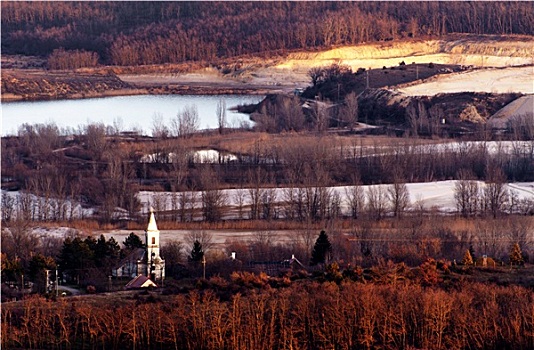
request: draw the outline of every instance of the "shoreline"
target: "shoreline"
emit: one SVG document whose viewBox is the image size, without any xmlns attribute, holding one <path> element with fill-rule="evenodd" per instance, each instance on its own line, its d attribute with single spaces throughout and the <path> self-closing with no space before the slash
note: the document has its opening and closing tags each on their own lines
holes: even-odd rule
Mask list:
<svg viewBox="0 0 534 350">
<path fill-rule="evenodd" d="M 81 92 L 59 96 L 44 95 L 38 94 L 30 96 L 19 95 L 11 93 L 2 93 L 1 98 L 1 103 L 31 102 L 44 101 L 71 100 L 112 97 L 119 96 L 150 95 L 265 95 L 273 93 L 281 93 L 286 92 L 282 89 L 270 89 L 263 87 L 246 87 L 240 88 L 233 86 L 215 88 L 203 86 L 181 85 L 183 86 L 156 86 L 148 88 L 139 88 L 112 90 L 108 90 L 100 92 L 91 92 L 85 93 Z"/>
</svg>

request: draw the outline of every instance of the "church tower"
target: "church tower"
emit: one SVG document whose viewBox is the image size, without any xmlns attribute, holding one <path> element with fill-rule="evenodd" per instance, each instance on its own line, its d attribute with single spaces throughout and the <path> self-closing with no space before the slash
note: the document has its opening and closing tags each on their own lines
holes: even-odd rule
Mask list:
<svg viewBox="0 0 534 350">
<path fill-rule="evenodd" d="M 160 256 L 160 237 L 156 222 L 153 208 L 150 208 L 150 216 L 147 228 L 145 232 L 146 248 L 147 268 L 146 275 L 154 281 L 163 279 L 165 275 L 165 262 Z"/>
</svg>

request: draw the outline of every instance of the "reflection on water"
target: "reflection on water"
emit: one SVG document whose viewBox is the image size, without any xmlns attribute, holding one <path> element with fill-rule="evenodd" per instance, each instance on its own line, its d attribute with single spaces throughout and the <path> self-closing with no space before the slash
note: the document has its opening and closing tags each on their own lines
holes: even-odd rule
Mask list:
<svg viewBox="0 0 534 350">
<path fill-rule="evenodd" d="M 264 97 L 255 95 L 226 95 L 218 96 L 196 95 L 136 95 L 74 100 L 68 100 L 2 103 L 2 135 L 11 135 L 16 134 L 18 127 L 24 123 L 33 124 L 54 122 L 61 128 L 69 128 L 76 129 L 80 126 L 90 123 L 103 123 L 107 125 L 117 124 L 123 130 L 139 130 L 142 134 L 150 135 L 155 119 L 161 119 L 169 128 L 171 125 L 171 119 L 175 118 L 178 112 L 187 106 L 195 105 L 198 110 L 200 128 L 217 128 L 216 108 L 219 101 L 223 98 L 228 109 L 241 104 L 257 103 Z M 248 121 L 248 115 L 227 110 L 226 115 L 229 126 L 236 126 L 242 121 Z"/>
</svg>

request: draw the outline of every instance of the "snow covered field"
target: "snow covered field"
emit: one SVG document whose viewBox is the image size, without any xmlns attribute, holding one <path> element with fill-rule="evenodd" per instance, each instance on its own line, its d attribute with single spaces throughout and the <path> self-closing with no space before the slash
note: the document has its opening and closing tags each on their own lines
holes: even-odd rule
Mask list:
<svg viewBox="0 0 534 350">
<path fill-rule="evenodd" d="M 422 208 L 445 214 L 456 211 L 454 196 L 456 180 L 423 183 L 408 183 L 407 187 L 410 196 L 411 210 L 415 208 Z M 88 235 L 95 236 L 102 234 L 108 239 L 112 237 L 121 244 L 129 233 L 133 232 L 143 238 L 144 230 L 81 231 L 65 227 L 52 228 L 48 227 L 36 227 L 33 231 L 39 238 L 52 237 L 63 238 L 78 235 L 83 237 Z M 171 210 L 171 192 L 151 192 L 143 191 L 139 193 L 139 198 L 142 204 L 142 211 L 148 217 L 149 208 L 157 203 L 157 210 Z M 258 233 L 253 231 L 219 230 L 208 230 L 216 247 L 223 248 L 224 244 L 230 241 L 247 241 L 255 239 Z M 517 199 L 534 201 L 534 182 L 508 184 L 508 190 L 513 192 Z M 232 189 L 223 191 L 228 200 L 228 214 L 227 219 L 235 218 L 236 214 L 237 198 L 240 191 L 244 191 L 244 205 L 251 204 L 247 189 L 241 190 Z M 272 242 L 290 242 L 300 239 L 297 231 L 269 231 L 268 234 Z M 176 240 L 184 243 L 189 230 L 161 230 L 161 244 Z M 343 213 L 348 214 L 347 194 L 346 189 L 350 186 L 338 186 L 329 189 L 338 193 L 341 199 L 341 208 Z M 277 203 L 282 204 L 285 188 L 276 188 Z M 370 186 L 361 186 L 367 194 L 370 188 L 380 186 L 385 190 L 388 185 L 374 185 Z M 196 207 L 200 208 L 200 193 L 196 193 Z M 484 188 L 484 183 L 479 181 L 479 187 Z M 12 197 L 17 193 L 10 193 Z"/>
<path fill-rule="evenodd" d="M 501 93 L 518 92 L 528 94 L 534 93 L 534 66 L 516 67 L 501 69 L 494 68 L 463 72 L 441 76 L 422 83 L 399 89 L 402 93 L 412 96 L 429 96 L 441 93 L 474 92 Z"/>
<path fill-rule="evenodd" d="M 417 207 L 427 210 L 431 209 L 438 210 L 444 213 L 448 213 L 456 211 L 456 206 L 454 198 L 455 185 L 458 180 L 449 180 L 424 183 L 406 183 L 410 198 L 411 205 L 417 203 Z M 138 197 L 142 204 L 143 212 L 148 213 L 150 207 L 154 207 L 158 211 L 172 210 L 172 196 L 181 193 L 141 191 Z M 227 199 L 227 204 L 229 215 L 224 219 L 235 219 L 235 210 L 238 205 L 237 199 L 240 197 L 244 198 L 243 206 L 249 206 L 251 202 L 248 189 L 230 189 L 221 191 Z M 526 183 L 512 183 L 508 185 L 509 189 L 514 191 L 518 199 L 529 199 L 534 200 L 534 182 Z M 352 186 L 338 186 L 336 187 L 329 187 L 332 193 L 337 192 L 341 200 L 341 206 L 342 214 L 349 215 L 347 191 Z M 288 188 L 275 188 L 275 194 L 276 202 L 280 205 L 284 203 L 284 198 Z M 385 191 L 389 185 L 385 184 L 381 185 L 376 185 L 362 186 L 366 195 L 371 188 L 381 187 Z M 192 192 L 196 200 L 195 207 L 200 209 L 201 205 L 201 192 Z M 484 188 L 485 182 L 478 181 L 479 188 Z"/>
<path fill-rule="evenodd" d="M 502 154 L 519 155 L 523 156 L 530 155 L 534 158 L 534 140 L 532 141 L 476 141 L 454 142 L 448 142 L 429 144 L 420 144 L 407 142 L 403 144 L 390 145 L 382 146 L 378 145 L 366 146 L 344 146 L 340 150 L 347 158 L 360 157 L 364 157 L 393 154 L 399 155 L 451 153 L 464 153 L 470 151 L 484 151 L 491 155 Z"/>
</svg>

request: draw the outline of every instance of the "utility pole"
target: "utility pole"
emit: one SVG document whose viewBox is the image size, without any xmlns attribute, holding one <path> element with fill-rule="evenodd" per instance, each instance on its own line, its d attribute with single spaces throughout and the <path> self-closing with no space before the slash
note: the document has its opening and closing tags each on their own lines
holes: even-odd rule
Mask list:
<svg viewBox="0 0 534 350">
<path fill-rule="evenodd" d="M 418 73 L 418 65 L 416 65 L 416 80 L 420 79 L 419 78 Z"/>
<path fill-rule="evenodd" d="M 366 89 L 369 89 L 369 72 L 370 68 L 369 68 L 366 73 L 367 73 L 366 76 Z"/>
<path fill-rule="evenodd" d="M 207 278 L 206 277 L 206 259 L 204 254 L 203 257 L 203 261 L 202 259 L 203 269 L 203 279 Z"/>
<path fill-rule="evenodd" d="M 56 284 L 55 282 L 56 286 L 56 297 L 58 297 L 58 269 L 56 266 Z"/>
<path fill-rule="evenodd" d="M 45 293 L 48 293 L 49 291 L 49 285 L 50 283 L 49 278 L 49 274 L 50 270 L 46 269 L 45 271 L 46 275 L 45 284 Z"/>
</svg>

